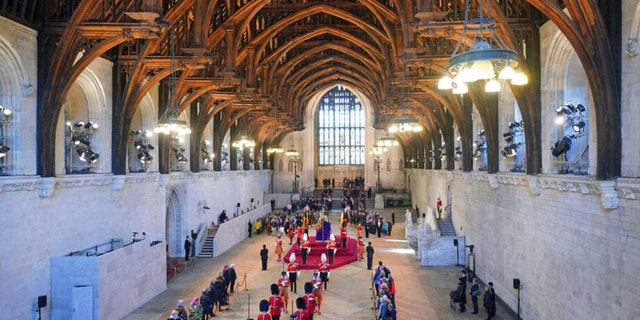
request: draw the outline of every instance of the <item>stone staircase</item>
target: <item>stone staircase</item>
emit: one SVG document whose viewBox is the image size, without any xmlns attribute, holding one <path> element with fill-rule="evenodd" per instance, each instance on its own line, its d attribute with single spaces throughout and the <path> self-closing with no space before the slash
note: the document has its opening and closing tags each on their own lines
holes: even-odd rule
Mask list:
<svg viewBox="0 0 640 320">
<path fill-rule="evenodd" d="M 199 258 L 209 258 L 213 257 L 214 253 L 213 250 L 213 246 L 215 235 L 207 235 L 207 237 L 198 255 Z"/>
<path fill-rule="evenodd" d="M 451 220 L 447 219 L 448 220 L 441 219 L 437 220 L 438 228 L 441 232 L 441 236 L 456 236 L 455 230 Z"/>
</svg>

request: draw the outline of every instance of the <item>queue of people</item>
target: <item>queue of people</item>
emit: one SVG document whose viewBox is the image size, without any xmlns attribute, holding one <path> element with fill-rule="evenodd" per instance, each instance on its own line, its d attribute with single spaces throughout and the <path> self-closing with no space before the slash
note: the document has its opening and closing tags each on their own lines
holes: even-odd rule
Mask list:
<svg viewBox="0 0 640 320">
<path fill-rule="evenodd" d="M 229 296 L 235 294 L 235 287 L 237 276 L 235 268 L 235 264 L 230 264 L 226 263 L 222 271 L 215 279 L 211 281 L 209 286 L 203 291 L 201 296 L 193 298 L 187 310 L 183 300 L 178 301 L 175 309 L 171 311 L 168 320 L 206 320 L 216 316 L 215 311 L 220 312 L 228 309 L 229 303 Z M 228 307 L 225 309 L 222 307 Z"/>
<path fill-rule="evenodd" d="M 471 299 L 473 310 L 470 314 L 479 314 L 479 299 L 481 295 L 483 296 L 482 310 L 486 315 L 488 320 L 492 319 L 496 312 L 495 292 L 493 286 L 493 282 L 489 282 L 484 286 L 484 290 L 482 290 L 477 277 L 473 276 L 471 279 L 471 285 L 467 292 L 467 282 L 469 278 L 467 276 L 467 270 L 463 269 L 460 273 L 460 277 L 458 279 L 456 290 L 452 290 L 450 293 L 450 306 L 452 311 L 456 311 L 462 313 L 466 312 L 467 294 L 468 293 Z"/>
<path fill-rule="evenodd" d="M 391 272 L 380 260 L 375 270 L 373 280 L 373 285 L 376 291 L 376 311 L 377 309 L 376 318 L 378 320 L 397 320 L 397 314 L 395 301 L 396 289 L 395 282 L 391 274 Z"/>
</svg>

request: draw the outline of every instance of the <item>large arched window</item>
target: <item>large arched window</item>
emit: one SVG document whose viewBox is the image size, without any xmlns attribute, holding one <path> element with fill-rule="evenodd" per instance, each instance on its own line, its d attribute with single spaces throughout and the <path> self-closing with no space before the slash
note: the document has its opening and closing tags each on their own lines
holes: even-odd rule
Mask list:
<svg viewBox="0 0 640 320">
<path fill-rule="evenodd" d="M 319 145 L 318 160 L 319 165 L 363 165 L 365 157 L 364 147 L 365 139 L 365 124 L 364 111 L 360 100 L 349 90 L 342 86 L 337 86 L 324 95 L 320 103 L 317 116 L 318 122 L 318 140 Z"/>
</svg>

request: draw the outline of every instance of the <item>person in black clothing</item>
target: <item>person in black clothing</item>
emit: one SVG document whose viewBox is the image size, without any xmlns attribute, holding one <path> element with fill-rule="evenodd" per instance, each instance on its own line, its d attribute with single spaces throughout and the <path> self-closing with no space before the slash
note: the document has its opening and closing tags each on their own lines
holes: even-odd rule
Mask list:
<svg viewBox="0 0 640 320">
<path fill-rule="evenodd" d="M 470 288 L 470 294 L 472 301 L 473 306 L 473 310 L 472 314 L 478 314 L 478 297 L 479 297 L 481 293 L 479 284 L 477 282 L 477 277 L 473 277 L 473 282 Z"/>
<path fill-rule="evenodd" d="M 189 240 L 189 236 L 186 236 L 185 243 L 184 241 L 185 257 L 185 261 L 189 261 L 189 257 L 191 252 L 191 247 L 192 245 L 190 241 Z"/>
<path fill-rule="evenodd" d="M 392 217 L 392 225 L 396 224 L 395 223 L 395 212 L 392 212 L 391 219 Z"/>
<path fill-rule="evenodd" d="M 213 301 L 210 293 L 209 290 L 204 290 L 199 300 L 203 308 L 203 320 L 207 320 L 210 317 L 215 317 L 215 315 L 213 312 Z"/>
<path fill-rule="evenodd" d="M 461 276 L 459 279 L 458 284 L 457 293 L 459 300 L 459 312 L 464 313 L 466 309 L 465 307 L 466 303 L 466 287 L 467 279 L 466 270 L 462 269 L 464 270 L 461 270 Z"/>
<path fill-rule="evenodd" d="M 218 312 L 219 311 L 224 311 L 220 308 L 223 306 L 227 306 L 228 304 L 228 295 L 225 290 L 224 279 L 220 275 L 212 285 L 214 289 L 212 290 L 213 292 L 213 301 L 215 305 L 217 305 Z"/>
<path fill-rule="evenodd" d="M 374 249 L 371 242 L 368 242 L 368 246 L 366 247 L 367 259 L 367 270 L 372 270 L 372 262 L 374 253 Z"/>
<path fill-rule="evenodd" d="M 248 222 L 248 237 L 251 237 L 252 235 L 252 231 L 253 225 L 250 219 Z"/>
<path fill-rule="evenodd" d="M 260 255 L 262 263 L 262 269 L 263 271 L 267 270 L 268 252 L 268 248 L 267 250 L 266 245 L 263 244 L 263 247 L 260 252 Z"/>
<path fill-rule="evenodd" d="M 483 301 L 483 306 L 485 309 L 487 313 L 487 320 L 490 320 L 496 313 L 495 292 L 493 288 L 493 284 L 492 282 L 488 282 L 486 287 L 485 285 L 485 291 Z"/>
<path fill-rule="evenodd" d="M 192 244 L 191 251 L 191 255 L 193 258 L 196 254 L 196 241 L 198 233 L 196 231 L 195 233 L 193 229 L 191 231 Z"/>
<path fill-rule="evenodd" d="M 466 284 L 460 279 L 459 278 L 456 293 L 456 297 L 458 301 L 459 305 L 459 307 L 458 311 L 462 313 L 466 312 L 465 311 L 466 297 Z"/>
<path fill-rule="evenodd" d="M 231 264 L 229 271 L 229 276 L 230 282 L 229 287 L 230 293 L 234 293 L 235 282 L 237 279 L 237 275 L 235 269 L 235 264 Z"/>
</svg>

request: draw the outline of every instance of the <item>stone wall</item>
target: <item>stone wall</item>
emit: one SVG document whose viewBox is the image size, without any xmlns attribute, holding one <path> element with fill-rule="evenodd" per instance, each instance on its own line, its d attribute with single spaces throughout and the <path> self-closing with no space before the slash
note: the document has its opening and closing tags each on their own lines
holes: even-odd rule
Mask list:
<svg viewBox="0 0 640 320">
<path fill-rule="evenodd" d="M 93 293 L 91 302 L 87 306 L 93 305 L 93 318 L 106 320 L 110 319 L 117 320 L 136 309 L 140 305 L 152 298 L 166 289 L 166 259 L 164 242 L 150 247 L 150 239 L 145 239 L 99 256 L 92 256 L 88 257 L 76 256 L 52 257 L 51 262 L 51 301 L 52 319 L 71 319 L 73 315 L 74 299 L 72 290 L 76 287 L 90 287 Z"/>
<path fill-rule="evenodd" d="M 0 228 L 7 245 L 0 246 L 0 256 L 3 260 L 0 276 L 0 297 L 0 309 L 22 319 L 30 319 L 37 312 L 35 306 L 38 296 L 43 295 L 51 296 L 50 288 L 51 278 L 51 257 L 58 257 L 102 243 L 111 238 L 122 238 L 126 244 L 133 240 L 133 232 L 166 235 L 168 230 L 172 230 L 175 221 L 168 226 L 166 199 L 177 185 L 183 191 L 180 224 L 181 237 L 172 241 L 179 241 L 177 246 L 167 237 L 169 247 L 181 247 L 185 236 L 192 229 L 197 229 L 201 223 L 210 224 L 223 209 L 234 213 L 238 201 L 242 208 L 249 207 L 251 198 L 261 200 L 268 178 L 268 171 L 244 171 L 239 172 L 172 173 L 168 175 L 152 174 L 133 174 L 125 176 L 99 175 L 71 175 L 54 178 L 24 177 L 0 177 L 0 202 L 2 206 L 0 217 Z M 42 309 L 43 319 L 49 319 L 50 308 Z M 200 205 L 205 200 L 211 209 L 203 210 Z M 172 253 L 179 257 L 184 256 L 182 251 Z"/>
<path fill-rule="evenodd" d="M 640 194 L 640 180 L 622 179 L 615 182 L 605 182 L 567 176 L 547 176 L 533 177 L 524 175 L 503 173 L 493 174 L 411 170 L 410 175 L 415 185 L 414 194 L 426 194 L 440 192 L 418 186 L 450 185 L 452 219 L 458 236 L 466 236 L 466 244 L 475 244 L 476 272 L 482 281 L 493 281 L 497 293 L 513 310 L 517 309 L 517 297 L 512 285 L 513 277 L 522 280 L 521 313 L 524 319 L 631 319 L 640 312 L 638 288 L 640 284 L 640 277 L 636 271 L 640 263 L 640 201 L 636 200 Z M 416 182 L 425 179 L 426 184 Z"/>
</svg>

